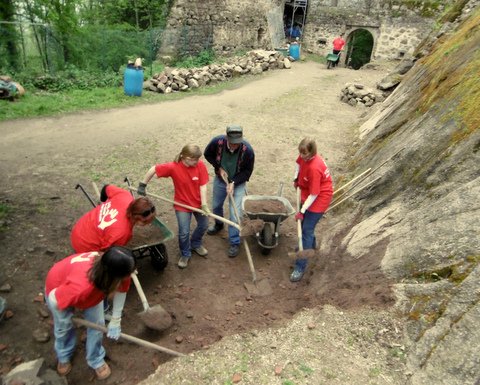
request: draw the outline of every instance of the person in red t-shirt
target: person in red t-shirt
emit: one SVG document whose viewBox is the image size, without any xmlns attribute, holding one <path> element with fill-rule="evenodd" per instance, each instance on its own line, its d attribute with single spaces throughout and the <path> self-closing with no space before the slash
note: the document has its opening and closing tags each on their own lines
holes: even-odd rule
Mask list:
<svg viewBox="0 0 480 385">
<path fill-rule="evenodd" d="M 71 361 L 76 345 L 76 335 L 72 319 L 75 309 L 82 309 L 85 319 L 99 325 L 105 325 L 102 300 L 107 297 L 113 298 L 113 309 L 112 318 L 108 325 L 107 336 L 115 340 L 119 339 L 121 332 L 121 316 L 130 282 L 130 276 L 136 269 L 135 259 L 130 250 L 122 247 L 111 247 L 105 253 L 93 252 L 74 254 L 56 263 L 49 271 L 46 278 L 45 291 L 47 305 L 52 313 L 54 321 L 55 349 L 58 361 L 57 370 L 60 375 L 65 376 L 71 371 L 72 366 Z M 98 379 L 103 380 L 110 376 L 112 370 L 104 360 L 105 350 L 102 345 L 103 333 L 94 329 L 87 328 L 86 353 L 86 359 L 89 366 L 94 369 Z"/>
<path fill-rule="evenodd" d="M 100 199 L 102 203 L 85 214 L 80 218 L 74 226 L 71 235 L 71 241 L 73 249 L 77 252 L 102 251 L 112 246 L 124 246 L 131 240 L 133 233 L 133 226 L 138 225 L 143 226 L 151 223 L 155 217 L 155 207 L 151 201 L 145 197 L 134 199 L 131 193 L 123 189 L 113 185 L 105 185 L 102 190 Z"/>
<path fill-rule="evenodd" d="M 315 140 L 311 138 L 303 138 L 298 147 L 299 155 L 296 161 L 296 173 L 294 185 L 296 189 L 300 189 L 301 195 L 300 199 L 301 203 L 300 211 L 295 215 L 295 219 L 302 221 L 302 241 L 304 250 L 316 249 L 315 227 L 327 209 L 331 201 L 333 193 L 333 185 L 331 176 L 328 168 L 324 161 L 317 153 L 317 148 Z M 304 258 L 297 258 L 295 262 L 295 267 L 289 279 L 293 282 L 299 281 L 303 276 L 306 269 L 308 260 Z"/>
<path fill-rule="evenodd" d="M 344 35 L 343 34 L 339 34 L 341 35 L 339 36 L 333 40 L 333 54 L 338 55 L 338 59 L 337 60 L 334 64 L 334 66 L 338 65 L 340 59 L 341 51 L 342 51 L 345 44 L 345 40 L 343 38 Z"/>
<path fill-rule="evenodd" d="M 207 184 L 209 180 L 208 172 L 205 165 L 200 159 L 202 153 L 199 147 L 195 145 L 185 145 L 172 163 L 157 164 L 148 170 L 142 182 L 140 182 L 137 192 L 141 195 L 146 195 L 146 186 L 155 174 L 159 178 L 171 177 L 174 185 L 174 201 L 183 204 L 196 208 L 201 208 L 204 212 L 209 213 L 207 202 Z M 174 205 L 176 215 L 178 224 L 178 238 L 181 255 L 178 264 L 179 268 L 186 268 L 191 257 L 191 250 L 203 257 L 206 257 L 208 253 L 207 249 L 202 245 L 202 240 L 208 226 L 208 217 L 200 213 L 192 211 L 178 205 Z M 192 214 L 195 217 L 197 225 L 190 238 L 190 226 Z"/>
</svg>

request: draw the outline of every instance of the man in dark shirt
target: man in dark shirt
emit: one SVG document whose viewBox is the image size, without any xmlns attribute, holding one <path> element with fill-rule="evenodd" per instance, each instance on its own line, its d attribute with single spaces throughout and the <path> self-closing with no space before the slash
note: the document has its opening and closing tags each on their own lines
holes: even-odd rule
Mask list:
<svg viewBox="0 0 480 385">
<path fill-rule="evenodd" d="M 254 152 L 251 146 L 247 141 L 243 139 L 243 130 L 241 126 L 235 125 L 227 126 L 226 135 L 220 135 L 213 138 L 205 149 L 204 154 L 207 161 L 214 167 L 216 175 L 214 179 L 213 188 L 212 210 L 214 214 L 224 217 L 223 206 L 228 194 L 233 194 L 234 201 L 240 218 L 243 214 L 241 205 L 242 199 L 246 193 L 246 183 L 249 179 L 253 171 L 254 165 Z M 228 256 L 233 258 L 237 256 L 239 252 L 240 240 L 239 230 L 229 225 L 228 231 L 230 246 L 228 252 Z M 223 229 L 223 223 L 216 220 L 214 224 L 207 229 L 207 234 L 214 235 Z M 236 222 L 235 213 L 233 208 L 229 203 L 229 220 Z"/>
</svg>

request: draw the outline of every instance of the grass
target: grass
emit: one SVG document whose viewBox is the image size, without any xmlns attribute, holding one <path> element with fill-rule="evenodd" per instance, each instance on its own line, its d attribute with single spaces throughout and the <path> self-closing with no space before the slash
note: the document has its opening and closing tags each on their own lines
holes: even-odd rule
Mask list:
<svg viewBox="0 0 480 385">
<path fill-rule="evenodd" d="M 43 92 L 33 93 L 28 92 L 21 98 L 13 102 L 5 100 L 0 100 L 0 121 L 24 118 L 30 118 L 48 116 L 54 116 L 63 114 L 89 110 L 99 110 L 122 107 L 181 99 L 193 95 L 208 95 L 218 93 L 230 89 L 234 89 L 255 79 L 253 76 L 244 76 L 210 86 L 201 87 L 192 91 L 167 94 L 161 94 L 143 90 L 142 97 L 131 97 L 124 95 L 123 88 L 98 88 L 87 90 L 72 90 L 64 92 L 52 93 Z"/>
</svg>

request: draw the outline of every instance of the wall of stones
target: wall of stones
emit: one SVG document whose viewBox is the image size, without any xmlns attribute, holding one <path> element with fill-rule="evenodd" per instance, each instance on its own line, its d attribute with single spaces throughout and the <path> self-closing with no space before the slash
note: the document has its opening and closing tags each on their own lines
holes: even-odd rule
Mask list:
<svg viewBox="0 0 480 385">
<path fill-rule="evenodd" d="M 374 38 L 372 59 L 397 59 L 412 53 L 417 45 L 430 31 L 436 17 L 451 0 L 309 0 L 306 21 L 302 39 L 303 50 L 308 50 L 313 53 L 324 55 L 331 51 L 332 40 L 343 31 L 347 41 L 353 32 L 360 28 L 368 30 Z M 255 49 L 270 49 L 279 47 L 285 43 L 283 32 L 283 14 L 286 2 L 291 4 L 293 0 L 176 0 L 173 4 L 163 39 L 162 54 L 195 54 L 206 48 L 210 48 L 220 54 L 228 54 Z"/>
<path fill-rule="evenodd" d="M 163 39 L 162 54 L 183 53 L 197 53 L 206 48 L 212 48 L 216 53 L 230 54 L 235 52 L 256 49 L 266 49 L 272 47 L 272 30 L 279 25 L 273 21 L 277 20 L 281 22 L 283 14 L 283 0 L 264 0 L 260 2 L 253 0 L 234 1 L 230 0 L 176 0 L 173 4 Z"/>
</svg>

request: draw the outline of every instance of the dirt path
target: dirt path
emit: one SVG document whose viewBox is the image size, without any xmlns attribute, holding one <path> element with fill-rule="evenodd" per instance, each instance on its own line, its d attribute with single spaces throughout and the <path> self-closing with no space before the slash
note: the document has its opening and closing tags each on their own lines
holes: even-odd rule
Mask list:
<svg viewBox="0 0 480 385">
<path fill-rule="evenodd" d="M 0 200 L 12 208 L 6 223 L 8 229 L 1 233 L 0 285 L 6 283 L 12 286 L 11 292 L 4 295 L 14 316 L 0 324 L 0 347 L 3 343 L 1 372 L 5 373 L 18 362 L 41 356 L 54 368 L 53 340 L 43 344 L 33 341 L 31 329 L 50 330 L 50 319 L 44 317 L 42 304 L 33 300 L 43 288 L 45 274 L 54 262 L 70 254 L 69 233 L 73 224 L 80 215 L 90 209 L 89 202 L 73 187 L 80 182 L 93 193 L 90 182 L 123 184 L 123 179 L 127 174 L 135 183 L 154 162 L 171 161 L 185 143 L 194 143 L 204 147 L 212 136 L 223 133 L 227 124 L 235 123 L 243 125 L 246 138 L 256 150 L 255 171 L 248 188 L 250 194 L 276 195 L 280 182 L 284 182 L 284 196 L 294 203 L 294 193 L 291 183 L 297 144 L 303 136 L 314 136 L 335 180 L 342 174 L 342 164 L 355 137 L 353 128 L 362 112 L 338 101 L 338 95 L 345 82 L 359 81 L 370 87 L 385 74 L 380 71 L 353 71 L 340 68 L 327 71 L 322 65 L 309 62 L 295 64 L 291 70 L 274 71 L 236 89 L 209 96 L 193 96 L 177 101 L 99 112 L 0 123 L 0 169 L 2 181 Z M 194 257 L 187 269 L 179 270 L 176 266 L 178 247 L 175 239 L 166 243 L 171 262 L 163 272 L 153 272 L 147 259 L 140 260 L 139 276 L 151 305 L 160 303 L 175 316 L 174 327 L 163 333 L 155 333 L 145 329 L 135 314 L 142 309 L 134 290 L 128 296 L 123 327 L 125 332 L 186 353 L 206 347 L 228 335 L 256 328 L 267 327 L 292 317 L 299 309 L 328 303 L 344 308 L 388 306 L 392 301 L 387 282 L 382 276 L 375 255 L 359 272 L 358 267 L 338 250 L 338 255 L 321 256 L 302 283 L 292 285 L 288 279 L 291 262 L 286 255 L 297 244 L 293 217 L 281 224 L 279 245 L 267 256 L 262 256 L 254 238 L 248 238 L 259 277 L 268 279 L 273 291 L 271 295 L 264 297 L 249 296 L 243 284 L 252 280 L 244 251 L 235 259 L 226 258 L 226 234 L 214 237 L 206 236 L 205 245 L 209 250 L 208 259 Z M 114 374 L 109 383 L 133 384 L 146 377 L 168 356 L 130 345 L 105 341 Z M 85 363 L 83 347 L 79 346 L 69 384 L 85 384 L 85 373 L 95 382 Z M 176 234 L 176 223 L 172 209 L 165 203 L 157 202 L 160 216 Z M 151 191 L 172 198 L 171 181 L 156 180 L 151 183 Z M 155 233 L 152 229 L 136 233 L 133 244 L 155 241 Z M 328 231 L 328 217 L 318 226 L 318 232 Z"/>
</svg>

